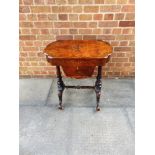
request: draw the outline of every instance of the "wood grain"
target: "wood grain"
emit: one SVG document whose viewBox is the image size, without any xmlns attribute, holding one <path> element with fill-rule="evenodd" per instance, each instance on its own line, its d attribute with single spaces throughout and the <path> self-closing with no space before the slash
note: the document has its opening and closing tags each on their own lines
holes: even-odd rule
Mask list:
<svg viewBox="0 0 155 155">
<path fill-rule="evenodd" d="M 91 77 L 93 73 L 96 66 L 104 66 L 109 60 L 112 53 L 112 46 L 108 43 L 104 41 L 90 40 L 59 40 L 61 41 L 56 41 L 49 44 L 48 44 L 44 50 L 44 52 L 46 56 L 48 62 L 55 66 L 62 66 L 62 68 L 66 76 L 76 78 L 82 78 Z"/>
</svg>

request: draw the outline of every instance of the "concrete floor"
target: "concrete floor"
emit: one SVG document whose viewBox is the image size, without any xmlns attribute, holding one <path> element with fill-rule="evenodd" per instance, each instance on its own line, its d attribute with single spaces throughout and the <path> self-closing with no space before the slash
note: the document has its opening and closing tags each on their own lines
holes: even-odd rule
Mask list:
<svg viewBox="0 0 155 155">
<path fill-rule="evenodd" d="M 101 111 L 96 113 L 95 109 L 96 103 L 94 90 L 89 90 L 65 89 L 63 96 L 63 103 L 66 108 L 62 111 L 57 109 L 58 102 L 56 82 L 56 79 L 20 79 L 20 107 L 19 111 L 20 117 L 20 147 L 19 154 L 22 155 L 134 155 L 134 149 L 135 145 L 134 136 L 135 123 L 134 114 L 134 79 L 103 79 L 102 93 L 100 103 Z M 65 85 L 94 85 L 95 79 L 85 79 L 81 80 L 71 79 L 64 79 Z"/>
</svg>

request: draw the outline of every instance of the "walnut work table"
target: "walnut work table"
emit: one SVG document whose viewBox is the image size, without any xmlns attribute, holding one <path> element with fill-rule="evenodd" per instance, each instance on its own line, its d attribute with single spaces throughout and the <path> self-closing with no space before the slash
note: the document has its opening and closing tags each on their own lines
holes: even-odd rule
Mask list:
<svg viewBox="0 0 155 155">
<path fill-rule="evenodd" d="M 58 98 L 59 96 L 59 109 L 63 109 L 62 102 L 62 95 L 65 88 L 86 89 L 94 89 L 96 93 L 96 103 L 97 101 L 96 110 L 98 111 L 100 110 L 99 106 L 99 102 L 101 93 L 102 81 L 101 82 L 102 76 L 102 66 L 103 66 L 109 61 L 111 53 L 112 53 L 112 48 L 109 43 L 105 42 L 106 41 L 88 40 L 59 40 L 48 44 L 44 50 L 44 53 L 48 62 L 52 64 L 50 65 L 56 66 L 57 74 Z M 93 73 L 96 66 L 98 66 L 98 71 L 96 81 L 94 86 L 66 86 L 63 81 L 61 76 L 60 65 L 63 70 L 66 76 L 78 79 L 91 77 Z"/>
</svg>

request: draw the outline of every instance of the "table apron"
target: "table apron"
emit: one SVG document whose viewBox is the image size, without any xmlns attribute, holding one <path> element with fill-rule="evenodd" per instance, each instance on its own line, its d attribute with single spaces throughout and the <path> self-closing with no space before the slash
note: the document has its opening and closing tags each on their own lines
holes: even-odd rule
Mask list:
<svg viewBox="0 0 155 155">
<path fill-rule="evenodd" d="M 104 66 L 106 62 L 107 63 L 109 61 L 110 57 L 110 55 L 108 58 L 98 59 L 62 59 L 58 58 L 60 59 L 53 58 L 51 59 L 47 58 L 48 62 L 52 64 L 50 65 L 57 66 L 71 66 L 69 67 L 74 66 L 72 67 L 79 66 Z"/>
</svg>

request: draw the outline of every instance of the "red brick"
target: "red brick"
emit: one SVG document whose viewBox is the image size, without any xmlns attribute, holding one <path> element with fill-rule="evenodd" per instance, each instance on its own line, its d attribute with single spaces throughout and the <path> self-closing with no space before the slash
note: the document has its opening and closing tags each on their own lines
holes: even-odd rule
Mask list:
<svg viewBox="0 0 155 155">
<path fill-rule="evenodd" d="M 134 27 L 135 25 L 135 21 L 120 21 L 119 23 L 119 27 Z"/>
<path fill-rule="evenodd" d="M 74 35 L 74 40 L 82 40 L 83 39 L 82 35 Z"/>
<path fill-rule="evenodd" d="M 63 36 L 56 36 L 56 40 L 72 40 L 73 38 L 73 36 L 71 35 L 63 35 L 65 36 L 61 35 Z"/>
<path fill-rule="evenodd" d="M 92 30 L 90 29 L 79 29 L 79 34 L 91 34 L 92 32 Z"/>
<path fill-rule="evenodd" d="M 121 72 L 117 71 L 119 72 L 115 72 L 114 70 L 113 75 L 113 76 L 117 76 L 116 77 L 120 76 Z"/>
<path fill-rule="evenodd" d="M 103 16 L 102 14 L 94 14 L 93 19 L 96 20 L 102 20 Z"/>
<path fill-rule="evenodd" d="M 30 11 L 29 7 L 27 6 L 20 6 L 19 8 L 19 12 L 22 13 L 29 13 Z"/>
<path fill-rule="evenodd" d="M 31 63 L 29 62 L 23 62 L 23 66 L 30 66 Z"/>
<path fill-rule="evenodd" d="M 35 40 L 36 38 L 36 36 L 34 35 L 20 35 L 19 39 L 20 37 L 20 40 Z"/>
<path fill-rule="evenodd" d="M 28 14 L 27 17 L 28 20 L 31 21 L 36 21 L 37 19 L 37 18 L 36 14 Z"/>
<path fill-rule="evenodd" d="M 28 46 L 27 47 L 23 47 L 23 51 L 30 51 L 30 52 L 34 51 L 38 51 L 38 47 L 33 47 L 29 46 L 31 47 Z"/>
<path fill-rule="evenodd" d="M 28 46 L 33 46 L 33 44 L 34 46 L 33 41 L 25 41 L 25 45 Z"/>
<path fill-rule="evenodd" d="M 51 8 L 48 6 L 31 6 L 31 12 L 34 13 L 50 13 L 51 12 Z"/>
<path fill-rule="evenodd" d="M 59 15 L 59 20 L 67 20 L 68 19 L 68 15 L 66 14 L 59 14 L 58 17 Z"/>
<path fill-rule="evenodd" d="M 22 20 L 26 20 L 26 15 L 24 14 L 19 14 L 19 20 L 21 21 Z"/>
<path fill-rule="evenodd" d="M 42 53 L 43 49 L 42 48 L 41 52 L 38 52 L 37 55 L 39 57 L 44 57 L 45 56 L 43 52 Z"/>
<path fill-rule="evenodd" d="M 41 20 L 48 20 L 48 16 L 45 14 L 38 14 L 38 18 L 39 22 Z"/>
<path fill-rule="evenodd" d="M 55 0 L 47 0 L 47 4 L 54 4 L 55 2 Z"/>
<path fill-rule="evenodd" d="M 93 0 L 79 0 L 79 4 L 92 4 L 93 2 Z"/>
<path fill-rule="evenodd" d="M 134 40 L 134 35 L 117 35 L 116 38 L 116 40 Z"/>
<path fill-rule="evenodd" d="M 29 51 L 31 52 L 28 52 L 29 57 L 36 57 L 37 55 L 37 53 L 35 52 Z M 33 63 L 32 61 L 31 64 Z"/>
<path fill-rule="evenodd" d="M 127 58 L 122 57 L 124 58 L 112 58 L 112 62 L 128 62 L 129 59 Z"/>
<path fill-rule="evenodd" d="M 25 46 L 25 41 L 20 40 L 19 43 L 19 47 Z"/>
<path fill-rule="evenodd" d="M 135 62 L 135 57 L 130 57 L 129 60 L 129 62 Z"/>
<path fill-rule="evenodd" d="M 47 29 L 41 29 L 40 32 L 41 30 L 41 34 L 49 34 L 49 30 Z"/>
<path fill-rule="evenodd" d="M 19 4 L 22 5 L 23 3 L 23 1 L 21 0 L 19 0 Z"/>
<path fill-rule="evenodd" d="M 79 16 L 79 19 L 82 20 L 92 20 L 92 15 L 90 14 L 83 14 Z"/>
<path fill-rule="evenodd" d="M 68 29 L 60 29 L 59 32 L 60 30 L 60 34 L 65 35 L 65 34 L 69 34 L 69 33 Z"/>
<path fill-rule="evenodd" d="M 55 14 L 48 14 L 48 19 L 54 21 L 52 20 L 57 20 L 57 15 Z"/>
<path fill-rule="evenodd" d="M 34 0 L 34 3 L 36 5 L 46 4 L 44 3 L 44 0 Z M 45 0 L 45 1 L 47 1 Z"/>
<path fill-rule="evenodd" d="M 123 63 L 120 63 L 119 62 L 115 63 L 115 66 L 118 67 L 122 67 L 123 65 Z"/>
<path fill-rule="evenodd" d="M 134 12 L 135 10 L 135 6 L 133 5 L 126 5 L 122 7 L 121 11 L 124 12 Z"/>
<path fill-rule="evenodd" d="M 97 38 L 99 40 L 115 40 L 115 36 L 111 35 L 98 35 Z"/>
<path fill-rule="evenodd" d="M 30 34 L 30 29 L 21 29 L 21 34 Z"/>
<path fill-rule="evenodd" d="M 86 28 L 87 26 L 87 22 L 74 22 L 73 25 L 75 28 Z"/>
<path fill-rule="evenodd" d="M 99 6 L 84 6 L 84 12 L 93 13 L 97 13 L 99 10 Z"/>
<path fill-rule="evenodd" d="M 95 0 L 95 4 L 104 4 L 104 0 Z"/>
<path fill-rule="evenodd" d="M 49 29 L 50 33 L 50 34 L 57 35 L 59 34 L 59 29 Z"/>
<path fill-rule="evenodd" d="M 118 52 L 117 55 L 117 57 L 125 57 L 127 55 L 123 52 Z"/>
<path fill-rule="evenodd" d="M 91 28 L 96 28 L 97 26 L 97 22 L 89 22 L 88 27 Z"/>
<path fill-rule="evenodd" d="M 135 20 L 135 14 L 133 13 L 127 13 L 125 19 L 126 20 Z"/>
<path fill-rule="evenodd" d="M 85 40 L 96 40 L 96 35 L 84 35 L 83 38 Z"/>
<path fill-rule="evenodd" d="M 103 29 L 103 32 L 101 33 L 106 34 L 111 34 L 112 29 Z"/>
<path fill-rule="evenodd" d="M 39 66 L 46 66 L 46 62 L 39 62 Z"/>
<path fill-rule="evenodd" d="M 123 63 L 123 66 L 126 67 L 130 67 L 131 65 L 131 63 Z"/>
<path fill-rule="evenodd" d="M 122 46 L 128 46 L 128 41 L 121 41 L 119 45 Z"/>
<path fill-rule="evenodd" d="M 33 27 L 33 23 L 31 22 L 20 22 L 20 27 L 30 27 L 28 28 Z"/>
<path fill-rule="evenodd" d="M 107 65 L 111 67 L 115 66 L 115 63 L 111 62 L 110 61 Z"/>
<path fill-rule="evenodd" d="M 72 26 L 72 23 L 68 22 L 55 22 L 54 25 L 56 28 L 68 28 Z"/>
<path fill-rule="evenodd" d="M 113 29 L 112 33 L 115 34 L 121 34 L 121 29 Z"/>
<path fill-rule="evenodd" d="M 34 34 L 39 34 L 39 32 L 40 34 L 39 29 L 31 29 L 31 33 Z"/>
<path fill-rule="evenodd" d="M 99 22 L 99 27 L 117 27 L 118 23 L 117 21 L 105 21 L 103 22 Z"/>
<path fill-rule="evenodd" d="M 81 13 L 82 11 L 82 6 L 73 6 L 73 12 L 76 13 Z"/>
<path fill-rule="evenodd" d="M 122 34 L 132 34 L 132 29 L 130 28 L 125 28 L 124 30 L 123 28 Z"/>
<path fill-rule="evenodd" d="M 58 5 L 65 5 L 67 3 L 66 0 L 55 0 L 55 3 Z"/>
<path fill-rule="evenodd" d="M 104 16 L 104 20 L 113 20 L 113 14 L 105 14 Z"/>
<path fill-rule="evenodd" d="M 38 28 L 52 28 L 53 27 L 53 23 L 51 22 L 34 22 L 35 27 Z"/>
<path fill-rule="evenodd" d="M 104 67 L 103 75 L 111 77 L 129 77 L 134 76 L 134 67 L 135 63 L 134 56 L 134 48 L 135 44 L 134 37 L 134 27 L 128 27 L 127 22 L 134 21 L 135 19 L 135 15 L 133 9 L 133 5 L 134 0 L 78 0 L 20 0 L 21 7 L 20 10 L 20 28 L 19 26 L 20 34 L 20 52 L 24 51 L 19 58 L 20 62 L 20 66 L 24 66 L 20 71 L 20 76 L 31 77 L 41 77 L 56 76 L 55 66 L 54 68 L 46 61 L 46 57 L 40 53 L 48 44 L 58 39 L 69 40 L 69 39 L 82 40 L 84 39 L 89 40 L 107 40 L 113 47 L 113 53 L 110 60 Z M 51 12 L 41 12 L 38 8 L 38 12 L 31 12 L 32 7 L 43 8 L 49 7 Z M 91 8 L 98 7 L 98 12 L 94 12 Z M 97 68 L 93 75 L 94 78 L 97 73 Z M 86 6 L 89 11 L 84 13 Z M 125 23 L 125 27 L 120 26 Z M 33 1 L 32 5 L 30 3 Z"/>
<path fill-rule="evenodd" d="M 116 4 L 116 0 L 104 0 L 104 4 Z"/>
<path fill-rule="evenodd" d="M 116 47 L 115 46 L 114 51 L 132 51 L 132 48 L 130 47 Z"/>
<path fill-rule="evenodd" d="M 111 41 L 111 46 L 118 46 L 119 44 L 119 42 L 117 41 Z M 114 54 L 113 52 L 112 56 Z"/>
<path fill-rule="evenodd" d="M 119 12 L 121 10 L 121 6 L 119 5 L 103 5 L 105 6 L 101 6 L 100 9 L 101 12 Z"/>
<path fill-rule="evenodd" d="M 77 4 L 78 2 L 78 0 L 68 0 L 68 4 Z"/>
<path fill-rule="evenodd" d="M 131 4 L 135 4 L 135 0 L 129 0 L 129 2 L 127 3 Z"/>
<path fill-rule="evenodd" d="M 96 29 L 98 28 L 92 30 L 94 31 L 91 33 L 96 34 L 101 34 L 102 32 L 102 30 L 100 29 Z"/>
<path fill-rule="evenodd" d="M 60 12 L 65 13 L 71 13 L 72 11 L 72 7 L 70 6 L 61 6 L 60 8 Z"/>
<path fill-rule="evenodd" d="M 69 20 L 72 21 L 78 21 L 78 15 L 76 14 L 69 14 Z"/>
<path fill-rule="evenodd" d="M 72 10 L 71 6 L 52 6 L 52 12 L 55 13 L 71 13 L 72 11 Z"/>
<path fill-rule="evenodd" d="M 129 46 L 135 46 L 135 41 L 129 41 Z"/>
<path fill-rule="evenodd" d="M 52 13 L 61 13 L 60 10 L 59 6 L 52 6 Z"/>
<path fill-rule="evenodd" d="M 70 29 L 69 32 L 71 34 L 77 34 L 78 33 L 77 29 Z"/>
<path fill-rule="evenodd" d="M 34 41 L 34 46 L 40 46 L 38 47 L 42 46 L 42 41 Z"/>
<path fill-rule="evenodd" d="M 37 35 L 37 40 L 50 40 L 54 39 L 54 36 L 48 34 L 46 35 L 41 34 L 43 35 Z"/>
<path fill-rule="evenodd" d="M 20 56 L 23 57 L 27 57 L 29 55 L 25 52 L 20 52 Z"/>
<path fill-rule="evenodd" d="M 115 16 L 115 18 L 113 19 L 118 20 L 123 20 L 124 18 L 124 13 L 116 13 Z"/>
<path fill-rule="evenodd" d="M 117 4 L 127 4 L 128 2 L 128 0 L 117 0 Z"/>
</svg>

